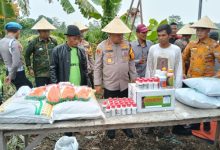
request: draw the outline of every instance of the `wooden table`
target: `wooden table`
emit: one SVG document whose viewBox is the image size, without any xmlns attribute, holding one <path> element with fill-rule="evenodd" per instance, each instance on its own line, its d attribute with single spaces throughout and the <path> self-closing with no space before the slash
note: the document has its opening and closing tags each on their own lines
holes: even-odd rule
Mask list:
<svg viewBox="0 0 220 150">
<path fill-rule="evenodd" d="M 104 120 L 98 119 L 100 120 L 90 120 L 72 121 L 68 121 L 56 122 L 53 124 L 0 124 L 0 150 L 6 150 L 6 146 L 5 137 L 12 135 L 21 135 L 38 134 L 35 140 L 26 147 L 27 150 L 31 149 L 39 144 L 43 138 L 47 136 L 50 133 L 76 132 L 90 131 L 95 130 L 119 129 L 128 128 L 137 128 L 148 127 L 169 126 L 185 124 L 198 123 L 202 121 L 209 121 L 213 119 L 218 120 L 218 128 L 216 133 L 216 137 L 215 144 L 219 149 L 219 138 L 220 118 L 220 109 L 196 109 L 182 104 L 178 102 L 176 102 L 174 111 L 155 112 L 143 113 L 139 113 L 135 115 L 119 116 L 108 118 Z"/>
</svg>

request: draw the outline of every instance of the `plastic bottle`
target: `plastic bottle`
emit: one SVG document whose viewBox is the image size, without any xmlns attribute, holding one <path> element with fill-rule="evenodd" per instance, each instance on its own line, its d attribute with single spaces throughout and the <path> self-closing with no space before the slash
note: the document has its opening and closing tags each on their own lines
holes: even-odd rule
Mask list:
<svg viewBox="0 0 220 150">
<path fill-rule="evenodd" d="M 111 117 L 111 111 L 110 106 L 109 104 L 106 108 L 105 114 L 107 118 Z"/>
<path fill-rule="evenodd" d="M 149 90 L 153 90 L 154 86 L 153 79 L 151 77 L 149 80 L 148 88 Z"/>
<path fill-rule="evenodd" d="M 166 72 L 164 71 L 162 71 L 160 75 L 160 85 L 162 88 L 166 88 L 167 86 L 167 79 Z"/>
<path fill-rule="evenodd" d="M 137 112 L 137 105 L 136 104 L 132 104 L 132 114 L 136 114 Z"/>
<path fill-rule="evenodd" d="M 106 111 L 107 101 L 103 101 L 102 106 L 103 111 L 105 112 Z"/>
<path fill-rule="evenodd" d="M 127 112 L 126 114 L 129 115 L 131 114 L 131 104 L 127 104 L 127 110 L 126 108 Z"/>
<path fill-rule="evenodd" d="M 167 86 L 172 87 L 174 87 L 174 76 L 173 69 L 169 69 L 167 75 Z"/>
<path fill-rule="evenodd" d="M 124 104 L 122 104 L 122 115 L 126 115 L 126 105 Z"/>
<path fill-rule="evenodd" d="M 116 115 L 119 115 L 117 116 L 121 115 L 121 105 L 117 105 L 116 111 Z"/>
<path fill-rule="evenodd" d="M 116 116 L 116 112 L 115 105 L 111 105 L 111 114 L 112 116 Z"/>
</svg>

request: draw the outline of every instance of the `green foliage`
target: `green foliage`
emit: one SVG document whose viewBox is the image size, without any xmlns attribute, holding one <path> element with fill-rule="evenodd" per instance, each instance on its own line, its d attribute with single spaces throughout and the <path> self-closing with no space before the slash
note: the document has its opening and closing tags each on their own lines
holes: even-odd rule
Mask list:
<svg viewBox="0 0 220 150">
<path fill-rule="evenodd" d="M 66 14 L 69 14 L 75 12 L 75 10 L 73 6 L 72 5 L 69 0 L 58 0 L 63 8 L 64 11 L 68 13 Z M 53 0 L 51 0 L 51 1 L 52 1 Z M 49 2 L 50 2 L 50 1 L 49 0 Z"/>
<path fill-rule="evenodd" d="M 102 34 L 103 32 L 101 31 L 101 27 L 99 25 L 95 25 L 95 23 L 89 23 L 89 29 L 85 34 L 84 36 L 85 40 L 89 41 L 87 42 L 94 44 L 92 45 L 96 45 L 98 44 L 103 40 L 105 39 L 102 38 Z"/>
<path fill-rule="evenodd" d="M 79 6 L 78 7 L 80 11 L 85 18 L 90 18 L 88 19 L 92 18 L 99 19 L 101 18 L 101 14 L 92 6 L 88 0 L 75 0 L 75 4 Z"/>
<path fill-rule="evenodd" d="M 166 19 L 162 20 L 159 24 L 158 21 L 154 19 L 150 19 L 149 22 L 149 26 L 148 27 L 150 31 L 149 31 L 147 35 L 147 39 L 153 42 L 153 43 L 157 43 L 158 41 L 157 29 L 160 25 L 167 24 L 168 24 L 168 21 Z"/>
<path fill-rule="evenodd" d="M 183 22 L 181 21 L 181 17 L 177 15 L 172 15 L 168 17 L 168 22 L 169 24 L 173 22 L 177 23 L 178 28 L 181 28 L 183 26 Z"/>
</svg>

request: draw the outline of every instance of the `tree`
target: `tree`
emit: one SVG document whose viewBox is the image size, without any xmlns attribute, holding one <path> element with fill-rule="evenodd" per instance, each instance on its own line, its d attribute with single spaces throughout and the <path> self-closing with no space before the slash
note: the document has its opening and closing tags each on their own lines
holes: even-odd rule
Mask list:
<svg viewBox="0 0 220 150">
<path fill-rule="evenodd" d="M 169 24 L 173 22 L 177 23 L 178 28 L 181 28 L 183 26 L 183 22 L 181 21 L 181 17 L 177 15 L 172 15 L 168 17 L 168 20 Z"/>
<path fill-rule="evenodd" d="M 6 0 L 0 0 L 0 37 L 4 35 L 4 26 L 6 23 L 6 22 L 15 20 L 18 17 L 19 13 L 19 9 L 17 4 L 15 3 L 10 2 L 12 1 Z"/>
</svg>

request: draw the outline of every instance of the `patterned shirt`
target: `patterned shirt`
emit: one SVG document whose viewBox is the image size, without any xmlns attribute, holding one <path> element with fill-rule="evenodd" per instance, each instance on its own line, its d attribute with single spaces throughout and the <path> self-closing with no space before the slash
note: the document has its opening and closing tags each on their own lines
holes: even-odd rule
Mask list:
<svg viewBox="0 0 220 150">
<path fill-rule="evenodd" d="M 215 68 L 214 70 L 215 62 L 215 57 L 220 63 L 220 46 L 213 40 L 209 38 L 205 38 L 207 39 L 201 41 L 201 40 L 194 41 L 189 43 L 185 49 L 183 53 L 183 62 L 190 61 L 190 65 L 189 69 L 187 73 L 187 77 L 189 78 L 198 77 L 209 77 L 216 76 L 214 75 L 220 76 L 220 69 L 215 75 Z M 183 63 L 183 68 L 185 71 L 185 66 Z"/>
</svg>

